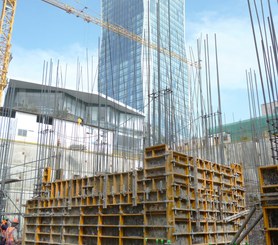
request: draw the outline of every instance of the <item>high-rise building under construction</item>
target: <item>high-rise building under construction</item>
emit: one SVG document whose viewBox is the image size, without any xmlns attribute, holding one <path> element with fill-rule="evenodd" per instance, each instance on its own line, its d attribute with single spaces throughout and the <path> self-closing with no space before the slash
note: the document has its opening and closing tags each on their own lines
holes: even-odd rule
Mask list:
<svg viewBox="0 0 278 245">
<path fill-rule="evenodd" d="M 185 57 L 184 41 L 185 31 L 185 23 L 184 19 L 185 4 L 185 0 L 102 0 L 102 17 L 103 21 L 120 26 L 141 38 L 147 43 L 152 45 L 142 45 L 142 42 L 136 42 L 106 29 L 102 29 L 101 51 L 99 65 L 99 90 L 100 92 L 144 113 L 145 119 L 146 145 L 161 143 L 180 145 L 186 139 L 187 125 L 188 91 L 187 68 L 186 63 L 182 60 L 169 54 L 174 53 L 181 57 Z"/>
</svg>

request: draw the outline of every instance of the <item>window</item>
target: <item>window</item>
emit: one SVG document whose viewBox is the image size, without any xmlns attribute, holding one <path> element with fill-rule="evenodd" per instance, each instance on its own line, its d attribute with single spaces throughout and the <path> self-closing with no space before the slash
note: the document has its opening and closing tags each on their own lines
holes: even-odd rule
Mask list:
<svg viewBox="0 0 278 245">
<path fill-rule="evenodd" d="M 38 115 L 37 118 L 36 122 L 46 124 L 53 125 L 53 118 L 48 116 L 40 115 Z"/>
<path fill-rule="evenodd" d="M 26 137 L 27 135 L 27 130 L 23 129 L 18 129 L 18 136 L 21 136 Z"/>
<path fill-rule="evenodd" d="M 11 110 L 7 108 L 1 108 L 0 111 L 0 116 L 7 117 L 15 118 L 15 116 L 16 112 L 13 110 Z"/>
</svg>

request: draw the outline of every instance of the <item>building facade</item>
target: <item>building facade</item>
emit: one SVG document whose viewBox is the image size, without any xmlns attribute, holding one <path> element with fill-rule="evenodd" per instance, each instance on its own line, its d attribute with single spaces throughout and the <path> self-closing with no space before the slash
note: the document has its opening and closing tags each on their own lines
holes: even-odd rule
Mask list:
<svg viewBox="0 0 278 245">
<path fill-rule="evenodd" d="M 131 169 L 142 168 L 142 161 L 143 127 L 144 116 L 139 112 L 117 101 L 99 94 L 93 94 L 31 83 L 10 79 L 4 103 L 4 107 L 0 109 L 0 176 L 1 184 L 0 195 L 6 197 L 0 200 L 0 213 L 9 215 L 20 212 L 24 212 L 24 205 L 26 201 L 36 194 L 36 189 L 39 189 L 43 171 L 47 166 L 55 170 L 55 179 L 68 179 L 80 176 L 91 176 L 105 173 L 130 171 Z"/>
<path fill-rule="evenodd" d="M 135 34 L 152 45 L 152 47 L 142 45 L 141 43 L 129 39 L 106 29 L 103 29 L 102 34 L 101 48 L 99 66 L 99 91 L 104 94 L 144 113 L 145 117 L 145 145 L 161 143 L 174 143 L 179 144 L 186 138 L 188 99 L 187 67 L 185 62 L 170 55 L 165 54 L 164 50 L 185 57 L 184 45 L 185 27 L 184 16 L 185 4 L 185 0 L 160 0 L 156 1 L 144 0 L 102 0 L 102 19 L 107 22 L 120 26 Z"/>
<path fill-rule="evenodd" d="M 262 104 L 261 107 L 262 114 L 263 116 L 272 115 L 277 115 L 278 113 L 278 102 L 276 101 L 274 102 L 269 103 L 265 104 Z"/>
</svg>

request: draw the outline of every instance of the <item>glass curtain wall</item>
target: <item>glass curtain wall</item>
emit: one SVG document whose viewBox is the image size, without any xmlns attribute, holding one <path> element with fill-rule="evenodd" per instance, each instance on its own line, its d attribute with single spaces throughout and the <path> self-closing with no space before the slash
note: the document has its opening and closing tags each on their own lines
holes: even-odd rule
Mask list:
<svg viewBox="0 0 278 245">
<path fill-rule="evenodd" d="M 164 49 L 175 53 L 182 57 L 185 57 L 184 38 L 184 18 L 185 0 L 159 0 L 155 1 L 143 0 L 102 0 L 102 17 L 104 21 L 124 27 L 129 31 L 154 44 L 158 48 L 149 48 L 103 28 L 102 36 L 99 71 L 99 88 L 100 92 L 118 100 L 140 111 L 144 112 L 145 116 L 145 145 L 152 145 L 161 143 L 165 143 L 173 146 L 180 145 L 185 141 L 187 134 L 188 83 L 187 80 L 187 65 L 182 61 L 165 54 Z"/>
</svg>

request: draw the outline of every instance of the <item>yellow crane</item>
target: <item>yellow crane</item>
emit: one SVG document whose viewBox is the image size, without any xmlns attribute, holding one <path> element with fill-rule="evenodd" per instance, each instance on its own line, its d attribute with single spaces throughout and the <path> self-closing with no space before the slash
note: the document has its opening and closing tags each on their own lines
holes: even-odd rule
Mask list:
<svg viewBox="0 0 278 245">
<path fill-rule="evenodd" d="M 7 77 L 8 67 L 11 59 L 11 55 L 10 51 L 11 47 L 11 38 L 13 27 L 15 13 L 17 0 L 3 0 L 3 4 L 1 17 L 0 26 L 0 80 L 1 78 L 0 85 L 0 104 L 2 100 L 3 91 L 7 84 Z"/>
<path fill-rule="evenodd" d="M 116 33 L 139 43 L 152 49 L 157 50 L 162 53 L 166 55 L 177 59 L 193 67 L 200 68 L 197 62 L 191 62 L 181 55 L 162 47 L 158 47 L 156 44 L 148 42 L 148 41 L 137 35 L 118 25 L 113 24 L 104 21 L 96 17 L 91 16 L 68 5 L 57 0 L 41 0 L 50 4 L 78 17 L 80 17 L 87 22 L 93 23 Z M 4 90 L 7 84 L 7 78 L 8 68 L 11 58 L 11 39 L 16 8 L 17 0 L 2 0 L 3 4 L 0 25 L 0 90 L 0 103 L 1 103 Z"/>
<path fill-rule="evenodd" d="M 197 62 L 192 62 L 188 60 L 184 57 L 179 54 L 162 47 L 158 47 L 156 44 L 152 43 L 133 33 L 129 31 L 121 26 L 104 21 L 96 17 L 91 16 L 87 14 L 82 11 L 78 10 L 73 7 L 61 2 L 57 0 L 41 0 L 43 1 L 54 6 L 59 8 L 69 13 L 81 18 L 85 21 L 89 23 L 93 23 L 107 29 L 108 30 L 123 36 L 139 43 L 152 49 L 157 50 L 162 53 L 170 57 L 175 58 L 191 66 L 199 68 L 199 66 Z"/>
</svg>

